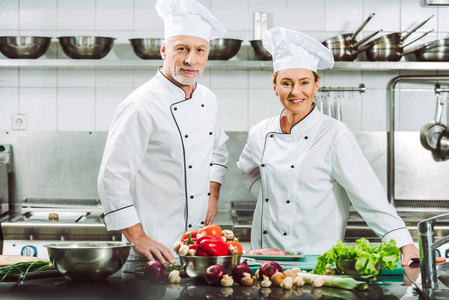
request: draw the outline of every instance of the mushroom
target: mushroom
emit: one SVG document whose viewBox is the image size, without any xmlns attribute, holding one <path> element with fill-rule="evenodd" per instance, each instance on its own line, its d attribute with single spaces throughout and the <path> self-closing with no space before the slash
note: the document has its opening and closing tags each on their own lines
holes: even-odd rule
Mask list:
<svg viewBox="0 0 449 300">
<path fill-rule="evenodd" d="M 305 283 L 304 279 L 300 276 L 298 276 L 294 281 L 294 285 L 299 287 L 303 287 L 305 284 Z"/>
<path fill-rule="evenodd" d="M 289 270 L 285 270 L 284 273 L 287 277 L 291 277 L 293 280 L 294 281 L 298 276 L 297 272 L 294 271 L 290 269 Z"/>
<path fill-rule="evenodd" d="M 312 278 L 310 282 L 313 287 L 322 287 L 324 283 L 324 279 L 320 276 L 316 276 Z"/>
<path fill-rule="evenodd" d="M 172 271 L 171 271 L 168 277 L 169 282 L 172 283 L 180 283 L 181 280 L 180 273 L 178 270 L 174 270 Z"/>
<path fill-rule="evenodd" d="M 284 289 L 288 289 L 286 290 L 292 289 L 293 285 L 293 279 L 290 277 L 284 277 L 286 278 L 282 281 L 281 286 Z"/>
<path fill-rule="evenodd" d="M 244 272 L 243 275 L 243 277 L 240 282 L 242 284 L 240 285 L 247 286 L 252 286 L 254 282 L 254 278 L 251 275 L 251 274 Z"/>
<path fill-rule="evenodd" d="M 233 285 L 234 281 L 232 277 L 227 274 L 224 274 L 222 280 L 221 278 L 220 284 L 225 287 L 229 287 Z"/>
<path fill-rule="evenodd" d="M 179 248 L 179 255 L 181 256 L 185 256 L 187 255 L 189 250 L 189 246 L 188 246 L 184 244 Z"/>
<path fill-rule="evenodd" d="M 272 284 L 272 283 L 269 278 L 265 275 L 263 275 L 263 281 L 260 282 L 262 283 L 260 283 L 263 288 L 267 288 L 271 286 Z"/>
<path fill-rule="evenodd" d="M 232 230 L 226 229 L 222 231 L 222 236 L 226 238 L 228 240 L 234 240 L 235 236 Z"/>
<path fill-rule="evenodd" d="M 281 286 L 281 285 L 283 281 L 286 277 L 283 272 L 277 272 L 271 276 L 272 285 L 277 287 Z"/>
<path fill-rule="evenodd" d="M 177 254 L 178 252 L 180 247 L 181 241 L 176 241 L 173 245 L 173 249 Z"/>
</svg>

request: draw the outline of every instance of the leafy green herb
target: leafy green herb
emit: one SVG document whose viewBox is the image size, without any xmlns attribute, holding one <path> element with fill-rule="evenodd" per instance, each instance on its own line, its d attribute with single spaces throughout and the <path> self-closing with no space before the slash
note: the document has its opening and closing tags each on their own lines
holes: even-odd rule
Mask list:
<svg viewBox="0 0 449 300">
<path fill-rule="evenodd" d="M 357 239 L 355 247 L 344 244 L 341 240 L 338 240 L 336 245 L 331 248 L 328 252 L 318 256 L 317 260 L 317 264 L 314 270 L 314 274 L 324 274 L 326 270 L 326 265 L 332 265 L 336 262 L 343 259 L 356 260 L 355 269 L 363 274 L 370 275 L 376 275 L 378 272 L 375 267 L 376 263 L 381 263 L 382 268 L 392 270 L 396 267 L 396 262 L 400 261 L 400 255 L 401 253 L 394 240 L 390 240 L 390 242 L 380 244 L 374 248 L 366 238 Z"/>
<path fill-rule="evenodd" d="M 31 262 L 24 262 L 18 263 L 8 266 L 0 267 L 0 278 L 1 276 L 0 282 L 8 278 L 8 277 L 17 275 L 22 276 L 22 279 L 25 280 L 25 278 L 29 272 L 43 271 L 56 269 L 55 268 L 50 261 L 35 261 Z"/>
<path fill-rule="evenodd" d="M 166 271 L 168 275 L 171 271 L 178 270 L 176 271 L 181 271 L 183 270 L 183 266 L 182 265 L 174 264 L 170 264 L 166 265 Z"/>
</svg>

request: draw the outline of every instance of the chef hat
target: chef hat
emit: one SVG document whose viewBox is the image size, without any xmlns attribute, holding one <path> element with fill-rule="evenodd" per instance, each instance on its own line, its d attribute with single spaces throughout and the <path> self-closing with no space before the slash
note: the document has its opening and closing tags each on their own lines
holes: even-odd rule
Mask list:
<svg viewBox="0 0 449 300">
<path fill-rule="evenodd" d="M 305 68 L 316 72 L 319 69 L 333 68 L 334 60 L 332 52 L 326 47 L 316 40 L 300 32 L 278 27 L 266 31 L 263 36 L 263 45 L 267 51 L 271 53 L 273 58 L 273 66 L 275 72 L 283 69 L 298 68 Z"/>
<path fill-rule="evenodd" d="M 156 9 L 159 15 L 165 21 L 165 31 L 164 38 L 167 39 L 174 36 L 182 35 L 186 35 L 199 37 L 209 41 L 209 40 L 223 37 L 226 31 L 222 24 L 201 4 L 194 0 L 159 0 L 156 4 Z"/>
</svg>

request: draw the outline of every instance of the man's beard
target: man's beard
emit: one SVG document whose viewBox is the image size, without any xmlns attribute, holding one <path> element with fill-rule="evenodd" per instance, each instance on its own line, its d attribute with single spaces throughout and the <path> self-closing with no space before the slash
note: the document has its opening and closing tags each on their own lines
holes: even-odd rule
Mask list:
<svg viewBox="0 0 449 300">
<path fill-rule="evenodd" d="M 181 74 L 180 68 L 173 72 L 172 76 L 175 81 L 183 85 L 192 85 L 200 78 L 201 74 L 198 70 L 198 73 L 194 76 L 186 76 Z"/>
</svg>

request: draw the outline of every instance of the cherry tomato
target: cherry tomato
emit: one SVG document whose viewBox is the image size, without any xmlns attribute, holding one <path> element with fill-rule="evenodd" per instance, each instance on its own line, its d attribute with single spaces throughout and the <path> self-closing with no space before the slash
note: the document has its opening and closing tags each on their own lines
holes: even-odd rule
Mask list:
<svg viewBox="0 0 449 300">
<path fill-rule="evenodd" d="M 196 235 L 198 234 L 198 231 L 192 230 L 188 230 L 190 231 L 185 232 L 182 237 L 181 240 L 182 241 L 184 241 L 189 238 L 189 234 L 191 233 L 192 234 L 191 237 L 192 239 L 196 239 Z"/>
<path fill-rule="evenodd" d="M 231 246 L 237 248 L 239 252 L 239 256 L 240 255 L 243 253 L 243 249 L 241 244 L 239 242 L 235 241 L 229 241 L 227 242 L 226 242 L 228 246 L 228 248 L 231 248 Z"/>
<path fill-rule="evenodd" d="M 221 238 L 222 234 L 222 230 L 221 229 L 218 225 L 214 224 L 213 224 L 206 226 L 202 228 L 199 232 L 200 234 L 204 232 L 208 235 L 213 235 Z"/>
</svg>

